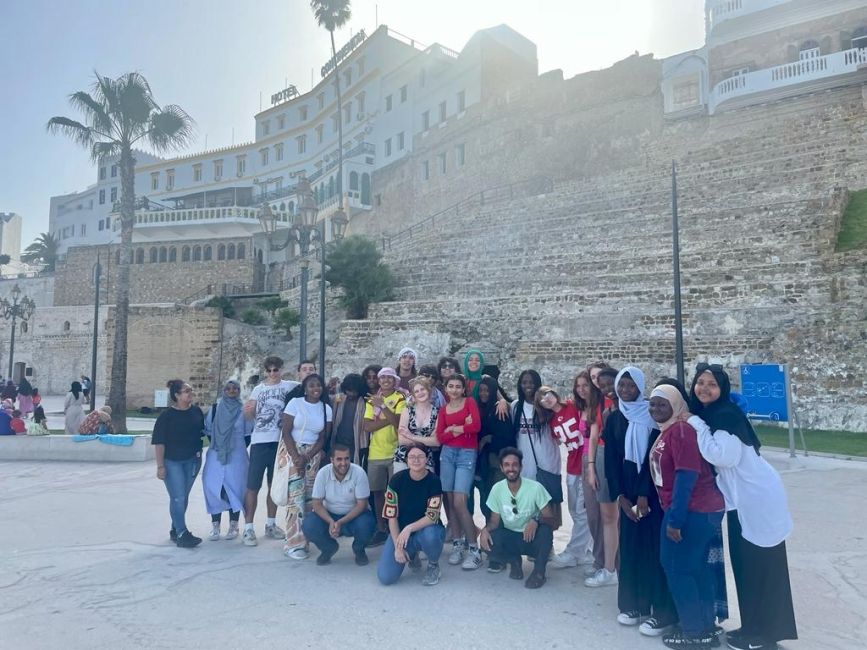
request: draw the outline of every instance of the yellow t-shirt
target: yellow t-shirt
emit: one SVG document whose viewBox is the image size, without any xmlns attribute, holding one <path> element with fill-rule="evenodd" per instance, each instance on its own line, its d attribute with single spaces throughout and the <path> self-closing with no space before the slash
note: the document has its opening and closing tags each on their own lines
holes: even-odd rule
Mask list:
<svg viewBox="0 0 867 650">
<path fill-rule="evenodd" d="M 398 443 L 397 428 L 390 424 L 375 431 L 371 435 L 369 446 L 369 460 L 388 460 L 392 458 L 397 447 Z M 400 415 L 406 406 L 405 398 L 399 391 L 395 391 L 389 395 L 383 398 L 384 407 L 396 414 Z M 374 406 L 369 400 L 366 404 L 364 418 L 368 420 L 374 420 Z M 384 420 L 384 416 L 380 413 L 379 418 Z"/>
</svg>

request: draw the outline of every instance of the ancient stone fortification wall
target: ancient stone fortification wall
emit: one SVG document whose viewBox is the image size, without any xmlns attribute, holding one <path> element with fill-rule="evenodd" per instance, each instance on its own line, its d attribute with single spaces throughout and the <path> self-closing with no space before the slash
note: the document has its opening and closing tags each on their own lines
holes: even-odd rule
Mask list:
<svg viewBox="0 0 867 650">
<path fill-rule="evenodd" d="M 132 304 L 166 303 L 180 301 L 210 286 L 217 286 L 223 283 L 240 286 L 252 286 L 254 278 L 254 264 L 251 239 L 209 240 L 184 240 L 184 246 L 211 246 L 213 257 L 212 261 L 181 261 L 181 246 L 176 242 L 154 242 L 133 248 L 144 248 L 144 263 L 131 265 L 130 300 Z M 113 301 L 116 273 L 116 246 L 73 247 L 68 251 L 65 261 L 58 264 L 54 303 L 59 306 L 92 304 L 94 290 L 91 280 L 98 249 L 106 273 L 103 282 L 108 300 Z M 243 243 L 245 247 L 245 259 L 216 260 L 218 244 L 236 244 Z M 174 246 L 177 250 L 177 262 L 149 262 L 149 249 Z"/>
<path fill-rule="evenodd" d="M 330 358 L 339 373 L 391 359 L 403 345 L 415 345 L 426 359 L 479 347 L 504 369 L 509 386 L 522 368 L 535 367 L 553 385 L 566 389 L 578 368 L 601 356 L 618 365 L 639 362 L 653 379 L 674 373 L 673 294 L 671 276 L 670 162 L 678 161 L 686 363 L 709 359 L 724 363 L 735 377 L 740 362 L 791 362 L 803 424 L 867 431 L 864 342 L 867 338 L 864 254 L 839 255 L 832 250 L 848 189 L 867 187 L 867 114 L 860 87 L 852 87 L 671 123 L 662 118 L 657 62 L 636 56 L 608 70 L 563 82 L 545 76 L 524 92 L 469 110 L 465 116 L 416 140 L 413 155 L 377 173 L 373 191 L 381 201 L 367 219 L 353 221 L 352 228 L 378 237 L 414 223 L 486 187 L 542 174 L 553 177 L 553 189 L 542 196 L 510 196 L 448 212 L 434 225 L 427 224 L 385 253 L 401 278 L 395 301 L 374 306 L 367 321 L 344 321 Z M 463 145 L 465 165 L 456 171 L 451 160 Z M 429 160 L 430 180 L 422 180 L 421 162 Z M 436 165 L 446 153 L 445 175 Z"/>
</svg>

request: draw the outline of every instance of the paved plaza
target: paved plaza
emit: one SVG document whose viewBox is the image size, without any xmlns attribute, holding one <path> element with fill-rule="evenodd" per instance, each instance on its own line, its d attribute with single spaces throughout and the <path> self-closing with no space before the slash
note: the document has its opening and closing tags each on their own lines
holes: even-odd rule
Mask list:
<svg viewBox="0 0 867 650">
<path fill-rule="evenodd" d="M 238 541 L 203 542 L 197 550 L 178 549 L 168 541 L 167 497 L 151 463 L 75 463 L 1 462 L 4 525 L 0 531 L 0 648 L 221 648 L 238 647 L 399 648 L 663 648 L 662 643 L 616 624 L 616 589 L 586 589 L 576 569 L 550 570 L 547 586 L 531 592 L 505 575 L 463 571 L 445 564 L 442 583 L 430 589 L 422 586 L 418 577 L 407 573 L 398 585 L 384 589 L 376 581 L 374 565 L 381 549 L 371 550 L 371 567 L 355 567 L 345 539 L 331 567 L 316 567 L 314 551 L 304 563 L 282 558 L 280 542 L 261 539 L 258 548 L 246 548 Z M 789 558 L 801 641 L 785 643 L 784 648 L 852 650 L 867 647 L 867 547 L 861 514 L 867 479 L 867 463 L 817 458 L 790 460 L 780 452 L 765 453 L 783 474 L 797 528 L 789 542 Z M 188 520 L 193 531 L 204 537 L 209 527 L 198 479 L 192 494 Z M 562 548 L 569 532 L 565 526 L 555 538 L 555 548 Z M 730 578 L 730 603 L 736 619 L 734 588 Z M 732 619 L 724 627 L 737 627 Z"/>
</svg>

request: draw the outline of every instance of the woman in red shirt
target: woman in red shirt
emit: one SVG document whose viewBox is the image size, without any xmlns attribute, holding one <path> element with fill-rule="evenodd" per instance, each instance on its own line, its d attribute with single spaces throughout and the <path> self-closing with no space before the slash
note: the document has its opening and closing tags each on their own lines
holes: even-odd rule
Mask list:
<svg viewBox="0 0 867 650">
<path fill-rule="evenodd" d="M 650 450 L 650 467 L 664 513 L 660 545 L 660 561 L 665 571 L 670 591 L 679 615 L 681 628 L 673 634 L 663 636 L 663 643 L 670 648 L 687 648 L 710 647 L 715 641 L 715 606 L 716 579 L 712 566 L 708 562 L 708 551 L 724 513 L 724 499 L 716 485 L 712 467 L 701 457 L 695 429 L 685 421 L 689 414 L 681 393 L 673 386 L 661 385 L 652 391 L 648 411 L 662 432 Z"/>
<path fill-rule="evenodd" d="M 467 506 L 467 498 L 473 487 L 476 462 L 478 436 L 481 426 L 481 420 L 475 400 L 466 398 L 466 378 L 459 373 L 449 377 L 445 386 L 449 401 L 438 413 L 436 425 L 436 435 L 442 446 L 440 461 L 440 479 L 449 505 L 448 514 L 457 520 L 464 537 L 453 541 L 453 549 L 449 557 L 449 564 L 454 565 L 462 563 L 462 569 L 473 570 L 480 568 L 482 561 L 476 538 L 476 528 Z"/>
</svg>

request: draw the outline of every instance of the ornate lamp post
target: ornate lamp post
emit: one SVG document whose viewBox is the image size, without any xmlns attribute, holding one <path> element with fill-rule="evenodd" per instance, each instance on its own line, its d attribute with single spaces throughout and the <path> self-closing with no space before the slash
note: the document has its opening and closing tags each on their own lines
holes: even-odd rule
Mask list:
<svg viewBox="0 0 867 650">
<path fill-rule="evenodd" d="M 320 372 L 324 362 L 324 321 L 325 265 L 325 221 L 317 225 L 316 220 L 318 210 L 309 181 L 303 176 L 298 182 L 297 193 L 299 199 L 298 206 L 284 241 L 274 241 L 278 225 L 278 220 L 266 202 L 260 210 L 259 219 L 268 240 L 272 251 L 284 250 L 293 242 L 298 244 L 301 270 L 299 340 L 299 361 L 306 361 L 308 295 L 307 291 L 310 261 L 307 257 L 313 244 L 320 250 L 322 265 L 320 283 L 320 295 L 321 299 L 320 312 Z M 341 208 L 332 218 L 332 229 L 335 238 L 342 237 L 348 221 Z"/>
<path fill-rule="evenodd" d="M 33 300 L 28 296 L 21 297 L 22 292 L 17 283 L 11 291 L 12 301 L 11 303 L 5 298 L 0 299 L 0 310 L 4 319 L 12 321 L 9 357 L 9 378 L 13 379 L 13 370 L 16 321 L 19 319 L 25 322 L 29 320 L 35 310 L 36 306 Z"/>
</svg>

